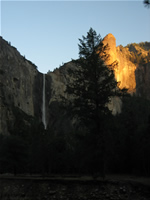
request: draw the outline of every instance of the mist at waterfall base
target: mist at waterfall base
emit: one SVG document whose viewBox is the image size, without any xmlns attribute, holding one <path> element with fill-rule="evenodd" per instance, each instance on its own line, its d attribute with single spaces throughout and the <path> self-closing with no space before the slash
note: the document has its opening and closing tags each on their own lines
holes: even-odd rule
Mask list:
<svg viewBox="0 0 150 200">
<path fill-rule="evenodd" d="M 42 101 L 43 99 L 42 106 L 42 120 L 44 127 L 45 131 L 47 127 L 46 120 L 46 111 L 45 98 L 45 74 L 43 74 L 43 96 Z"/>
</svg>

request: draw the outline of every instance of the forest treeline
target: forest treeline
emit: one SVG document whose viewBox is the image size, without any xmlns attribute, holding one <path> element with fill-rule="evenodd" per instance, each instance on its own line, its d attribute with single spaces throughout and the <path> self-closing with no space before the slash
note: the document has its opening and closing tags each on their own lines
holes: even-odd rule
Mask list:
<svg viewBox="0 0 150 200">
<path fill-rule="evenodd" d="M 95 167 L 95 161 L 96 155 L 100 155 L 100 149 L 96 148 L 94 143 L 96 135 L 85 135 L 84 130 L 78 127 L 74 131 L 71 127 L 67 132 L 67 127 L 61 122 L 58 130 L 48 129 L 50 130 L 45 130 L 42 124 L 38 123 L 38 121 L 26 115 L 16 108 L 15 107 L 17 117 L 15 127 L 10 136 L 2 135 L 0 137 L 0 173 L 12 173 L 16 174 L 21 173 L 40 174 L 44 175 L 57 174 L 88 174 L 93 175 L 99 167 L 99 173 L 101 173 L 100 169 L 101 163 L 98 163 Z M 105 164 L 105 173 L 119 173 L 150 176 L 150 101 L 138 97 L 132 96 L 123 98 L 122 113 L 115 116 L 112 116 L 105 121 L 105 127 L 106 131 L 105 138 L 106 145 Z M 32 127 L 27 124 L 27 121 L 31 123 Z"/>
</svg>

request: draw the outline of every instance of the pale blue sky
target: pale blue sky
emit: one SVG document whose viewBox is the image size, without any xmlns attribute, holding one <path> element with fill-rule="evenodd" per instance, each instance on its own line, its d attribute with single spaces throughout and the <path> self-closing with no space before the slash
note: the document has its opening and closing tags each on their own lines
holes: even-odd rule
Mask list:
<svg viewBox="0 0 150 200">
<path fill-rule="evenodd" d="M 116 38 L 117 45 L 121 44 L 124 46 L 130 43 L 134 42 L 138 43 L 144 41 L 150 41 L 150 9 L 145 8 L 142 0 L 134 1 L 67 1 L 7 1 L 1 0 L 1 34 L 3 38 L 11 43 L 11 45 L 16 47 L 20 53 L 35 64 L 36 64 L 40 72 L 45 73 L 49 70 L 53 71 L 54 68 L 59 67 L 62 63 L 69 62 L 72 58 L 74 59 L 78 58 L 78 38 L 82 38 L 82 35 L 86 35 L 90 27 L 91 27 L 104 38 L 108 33 L 112 33 Z"/>
</svg>

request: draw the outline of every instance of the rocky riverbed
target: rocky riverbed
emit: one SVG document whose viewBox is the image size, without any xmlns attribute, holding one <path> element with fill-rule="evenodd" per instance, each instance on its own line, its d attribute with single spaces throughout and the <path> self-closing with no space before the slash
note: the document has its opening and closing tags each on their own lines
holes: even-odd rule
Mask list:
<svg viewBox="0 0 150 200">
<path fill-rule="evenodd" d="M 95 180 L 84 178 L 55 178 L 23 177 L 4 177 L 0 177 L 0 200 L 150 200 L 150 186 L 148 182 L 142 181 L 142 182 L 135 180 L 124 179 L 122 180 L 114 179 L 104 180 L 106 181 L 100 180 Z"/>
</svg>

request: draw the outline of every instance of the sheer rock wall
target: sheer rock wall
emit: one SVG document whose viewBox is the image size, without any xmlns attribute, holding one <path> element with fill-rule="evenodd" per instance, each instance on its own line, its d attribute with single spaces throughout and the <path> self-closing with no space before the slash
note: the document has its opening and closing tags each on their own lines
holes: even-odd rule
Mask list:
<svg viewBox="0 0 150 200">
<path fill-rule="evenodd" d="M 3 134 L 8 133 L 14 123 L 15 117 L 13 113 L 13 109 L 17 107 L 23 111 L 28 115 L 35 116 L 36 114 L 38 118 L 41 117 L 41 109 L 37 108 L 41 105 L 42 98 L 41 94 L 42 82 L 42 75 L 37 71 L 36 66 L 29 61 L 24 58 L 26 57 L 21 56 L 17 49 L 13 47 L 6 41 L 0 38 L 0 133 Z"/>
<path fill-rule="evenodd" d="M 127 48 L 125 48 L 121 46 L 116 47 L 116 39 L 112 34 L 108 34 L 104 39 L 103 42 L 106 46 L 107 43 L 108 45 L 109 50 L 107 51 L 110 56 L 108 63 L 109 64 L 114 63 L 112 62 L 117 61 L 118 65 L 115 69 L 115 77 L 118 82 L 120 82 L 119 88 L 128 88 L 128 91 L 131 93 L 135 92 L 136 88 L 135 72 L 136 68 L 137 68 L 135 64 L 133 64 L 128 58 L 127 60 L 127 55 L 130 54 L 130 53 Z"/>
</svg>

